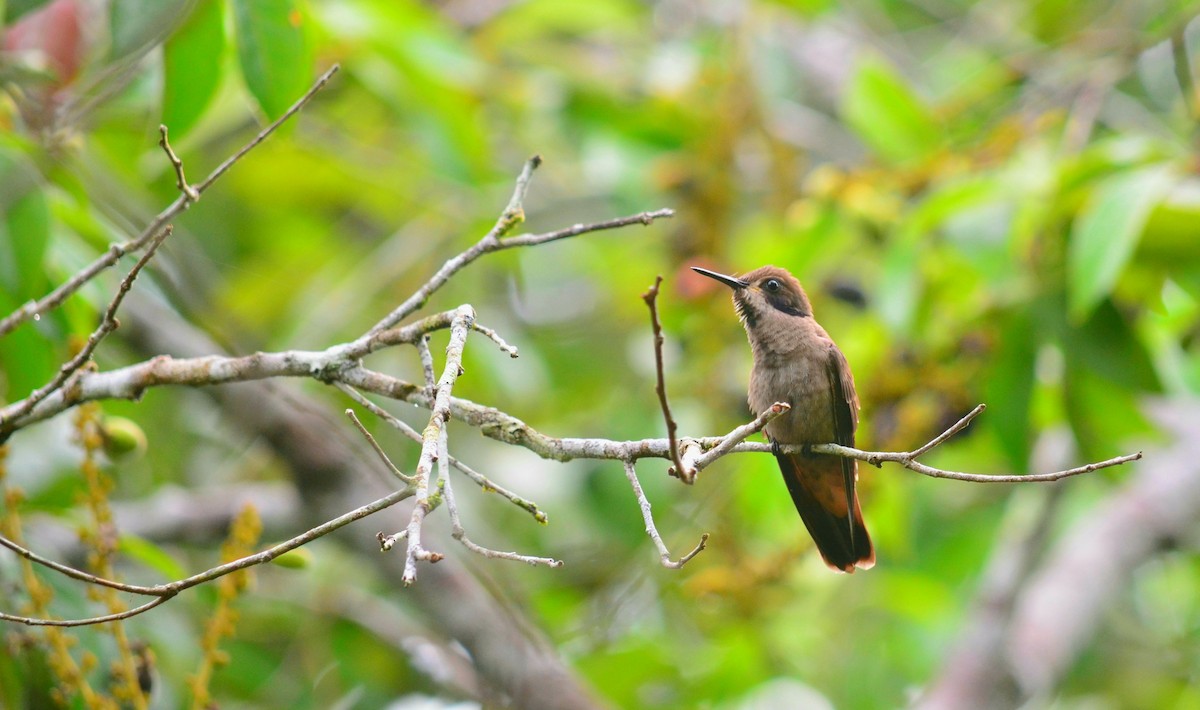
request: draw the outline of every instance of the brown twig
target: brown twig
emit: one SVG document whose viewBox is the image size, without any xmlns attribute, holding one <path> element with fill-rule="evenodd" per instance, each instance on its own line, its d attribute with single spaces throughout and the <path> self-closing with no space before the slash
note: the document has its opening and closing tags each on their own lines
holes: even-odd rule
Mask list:
<svg viewBox="0 0 1200 710">
<path fill-rule="evenodd" d="M 641 296 L 649 310 L 652 330 L 656 372 L 656 391 L 667 429 L 670 459 L 674 465 L 668 469 L 668 474 L 679 477 L 689 483 L 692 476 L 687 476 L 680 458 L 678 442 L 676 437 L 677 425 L 672 415 L 666 391 L 663 350 L 664 338 L 656 304 L 662 277 L 657 275 L 654 284 Z"/>
<path fill-rule="evenodd" d="M 188 183 L 185 176 L 182 160 L 176 154 L 169 143 L 167 126 L 160 123 L 159 130 L 160 137 L 159 144 L 166 154 L 175 172 L 177 189 L 192 203 L 198 201 L 200 197 L 199 191 Z"/>
<path fill-rule="evenodd" d="M 626 459 L 623 463 L 626 476 L 637 499 L 645 525 L 645 530 L 657 549 L 662 566 L 672 569 L 679 569 L 706 548 L 709 537 L 709 533 L 703 533 L 698 544 L 693 549 L 678 560 L 672 560 L 669 550 L 663 541 L 654 522 L 651 510 L 651 505 L 644 493 L 636 473 L 635 461 Z"/>
</svg>

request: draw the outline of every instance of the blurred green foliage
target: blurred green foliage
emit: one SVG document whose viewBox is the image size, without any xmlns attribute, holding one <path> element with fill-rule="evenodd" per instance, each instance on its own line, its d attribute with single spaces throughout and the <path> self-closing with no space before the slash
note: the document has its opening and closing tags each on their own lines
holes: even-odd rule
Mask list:
<svg viewBox="0 0 1200 710">
<path fill-rule="evenodd" d="M 8 1 L 0 107 L 0 314 L 40 296 L 176 198 L 174 173 L 155 143 L 164 122 L 192 180 L 198 180 L 298 97 L 333 61 L 344 70 L 288 130 L 253 152 L 183 217 L 157 268 L 155 290 L 236 350 L 322 347 L 358 335 L 494 222 L 526 156 L 545 156 L 525 206 L 531 232 L 670 205 L 675 221 L 497 255 L 470 267 L 430 301 L 430 311 L 468 302 L 523 353 L 515 362 L 483 345 L 470 347 L 458 394 L 508 411 L 551 435 L 636 438 L 662 435 L 642 290 L 663 273 L 671 397 L 685 434 L 719 434 L 744 420 L 749 352 L 725 295 L 689 275 L 691 262 L 739 271 L 774 262 L 800 275 L 824 324 L 852 362 L 864 408 L 859 442 L 870 448 L 914 448 L 983 400 L 990 411 L 930 462 L 980 472 L 1064 466 L 1125 452 L 1155 435 L 1139 411 L 1146 396 L 1189 397 L 1200 391 L 1200 181 L 1197 177 L 1196 3 L 879 0 L 860 2 L 326 0 Z M 471 560 L 512 594 L 604 698 L 621 707 L 734 707 L 781 678 L 795 679 L 844 708 L 896 706 L 940 668 L 986 560 L 1024 498 L 1007 489 L 931 481 L 893 470 L 863 470 L 861 495 L 881 560 L 876 570 L 849 578 L 828 574 L 815 558 L 769 457 L 730 457 L 685 489 L 651 461 L 639 469 L 669 545 L 680 553 L 708 530 L 711 548 L 679 573 L 659 569 L 618 464 L 543 462 L 454 428 L 454 452 L 549 511 L 549 529 L 488 497 L 461 493 L 474 539 L 568 560 L 557 572 Z M 405 600 L 335 548 L 321 546 L 311 568 L 260 570 L 266 600 L 251 602 L 213 691 L 232 707 L 327 707 L 347 697 L 375 707 L 404 692 L 436 692 L 403 653 L 314 598 L 337 593 L 347 564 L 362 570 L 362 590 L 393 606 Z M 1061 690 L 1061 706 L 1188 707 L 1200 670 L 1197 558 L 1173 552 L 1147 566 Z M 139 422 L 151 442 L 144 459 L 119 467 L 117 497 L 144 497 L 166 485 L 200 486 L 283 477 L 279 464 L 227 426 L 197 393 L 153 391 L 140 403 L 106 402 L 104 410 Z M 0 340 L 1 392 L 11 402 L 47 380 L 94 323 L 119 277 L 108 273 L 66 305 Z M 128 624 L 157 651 L 166 701 L 180 703 L 211 598 L 195 593 Z M 70 456 L 35 453 L 69 448 L 61 427 L 15 436 L 29 508 L 69 517 L 76 485 Z M 129 540 L 123 547 L 141 576 L 208 565 L 212 549 Z M 0 657 L 6 703 L 39 681 L 32 656 Z M 1129 472 L 1119 469 L 1068 484 L 1079 515 Z M 54 579 L 63 616 L 90 613 L 77 588 Z M 105 368 L 136 358 L 113 340 L 98 355 Z M 402 461 L 416 449 L 379 431 Z M 415 358 L 389 367 L 419 378 Z M 295 627 L 293 606 L 319 621 Z M 78 633 L 103 658 L 103 642 Z"/>
</svg>

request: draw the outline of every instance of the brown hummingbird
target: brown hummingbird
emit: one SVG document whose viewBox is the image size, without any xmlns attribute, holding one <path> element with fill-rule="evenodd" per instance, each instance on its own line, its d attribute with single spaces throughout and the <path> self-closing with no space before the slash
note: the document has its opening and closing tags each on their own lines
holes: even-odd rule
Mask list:
<svg viewBox="0 0 1200 710">
<path fill-rule="evenodd" d="M 696 267 L 692 269 L 732 288 L 734 305 L 748 336 L 754 358 L 747 400 L 755 416 L 777 402 L 789 403 L 791 410 L 767 424 L 764 430 L 775 449 L 775 455 L 794 503 L 827 566 L 850 574 L 857 568 L 869 569 L 876 559 L 856 494 L 857 460 L 814 453 L 789 454 L 779 451 L 780 445 L 808 445 L 826 443 L 854 446 L 859 406 L 851 371 L 844 355 L 822 327 L 814 320 L 810 303 L 798 280 L 784 269 L 766 265 L 739 278 Z"/>
</svg>

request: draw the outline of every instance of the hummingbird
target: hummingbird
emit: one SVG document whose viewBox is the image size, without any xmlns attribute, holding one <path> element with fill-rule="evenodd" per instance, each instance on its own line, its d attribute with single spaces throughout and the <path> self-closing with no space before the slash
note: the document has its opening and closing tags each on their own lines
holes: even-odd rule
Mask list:
<svg viewBox="0 0 1200 710">
<path fill-rule="evenodd" d="M 809 445 L 830 443 L 854 447 L 859 405 L 849 363 L 825 330 L 814 320 L 810 302 L 799 281 L 785 269 L 765 265 L 739 278 L 697 267 L 692 270 L 731 287 L 734 307 L 747 333 L 753 357 L 748 396 L 749 407 L 756 416 L 776 402 L 788 403 L 791 409 L 764 427 L 792 499 L 825 564 L 837 571 L 851 573 L 857 568 L 868 569 L 875 564 L 875 555 L 856 494 L 857 460 L 838 456 L 812 453 L 782 453 L 780 445 Z"/>
</svg>

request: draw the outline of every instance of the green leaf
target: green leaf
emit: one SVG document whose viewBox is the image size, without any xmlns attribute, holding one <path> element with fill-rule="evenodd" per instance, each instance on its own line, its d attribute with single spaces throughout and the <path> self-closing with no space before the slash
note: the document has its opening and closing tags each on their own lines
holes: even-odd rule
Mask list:
<svg viewBox="0 0 1200 710">
<path fill-rule="evenodd" d="M 895 70 L 879 58 L 869 58 L 860 64 L 851 83 L 842 106 L 843 117 L 865 143 L 884 160 L 894 163 L 910 162 L 926 156 L 939 146 L 942 132 L 933 116 Z"/>
<path fill-rule="evenodd" d="M 307 89 L 311 75 L 302 23 L 302 15 L 293 0 L 233 0 L 237 49 L 242 72 L 248 88 L 267 116 L 273 119 L 285 112 Z"/>
<path fill-rule="evenodd" d="M 164 48 L 164 69 L 162 121 L 169 129 L 172 137 L 181 137 L 195 124 L 209 104 L 220 82 L 222 57 L 225 47 L 224 0 L 202 0 L 183 26 L 169 39 Z"/>
<path fill-rule="evenodd" d="M 161 574 L 164 578 L 172 580 L 187 577 L 187 571 L 167 552 L 157 545 L 143 538 L 132 535 L 121 535 L 119 542 L 119 549 L 124 554 Z"/>
<path fill-rule="evenodd" d="M 59 356 L 50 341 L 27 323 L 0 339 L 0 396 L 10 401 L 23 397 L 36 388 L 46 383 L 54 374 L 57 369 Z M 29 299 L 15 300 L 0 291 L 0 313 L 7 314 L 24 304 Z"/>
<path fill-rule="evenodd" d="M 109 55 L 114 59 L 140 54 L 168 36 L 191 11 L 197 0 L 113 0 L 110 9 L 111 46 Z"/>
<path fill-rule="evenodd" d="M 1162 386 L 1147 349 L 1125 317 L 1113 304 L 1111 300 L 1105 300 L 1094 310 L 1089 318 L 1080 326 L 1069 326 L 1064 338 L 1063 347 L 1070 367 L 1082 365 L 1122 390 L 1141 393 L 1161 392 Z"/>
<path fill-rule="evenodd" d="M 920 300 L 924 282 L 921 272 L 922 243 L 918 233 L 911 232 L 901 233 L 895 243 L 889 245 L 883 259 L 883 269 L 878 288 L 878 305 L 880 316 L 891 330 L 897 333 L 906 332 L 911 328 Z"/>
<path fill-rule="evenodd" d="M 24 15 L 38 9 L 47 4 L 50 0 L 9 0 L 5 3 L 2 3 L 4 10 L 2 17 L 6 24 L 10 24 Z"/>
<path fill-rule="evenodd" d="M 38 172 L 18 146 L 0 145 L 0 290 L 18 304 L 43 295 L 46 279 L 43 262 L 50 236 L 50 211 Z"/>
<path fill-rule="evenodd" d="M 1139 405 L 1139 393 L 1126 389 L 1116 388 L 1086 367 L 1080 367 L 1068 360 L 1064 376 L 1064 403 L 1068 421 L 1078 445 L 1082 460 L 1097 460 L 1127 453 L 1124 448 L 1130 440 L 1145 436 L 1151 429 L 1142 414 Z"/>
<path fill-rule="evenodd" d="M 1076 218 L 1070 237 L 1067 264 L 1069 313 L 1074 320 L 1081 321 L 1112 289 L 1133 253 L 1153 208 L 1159 203 L 1174 180 L 1173 172 L 1166 166 L 1159 165 L 1120 173 L 1106 179 L 1097 186 Z"/>
<path fill-rule="evenodd" d="M 990 409 L 986 420 L 996 433 L 1002 449 L 1012 466 L 1019 471 L 1026 470 L 1031 444 L 1031 406 L 1035 377 L 1035 368 L 1038 346 L 1037 336 L 1031 311 L 1037 311 L 1037 303 L 1027 309 L 1011 314 L 1000 333 L 1000 347 L 992 358 L 994 365 L 986 381 L 986 399 Z"/>
</svg>

